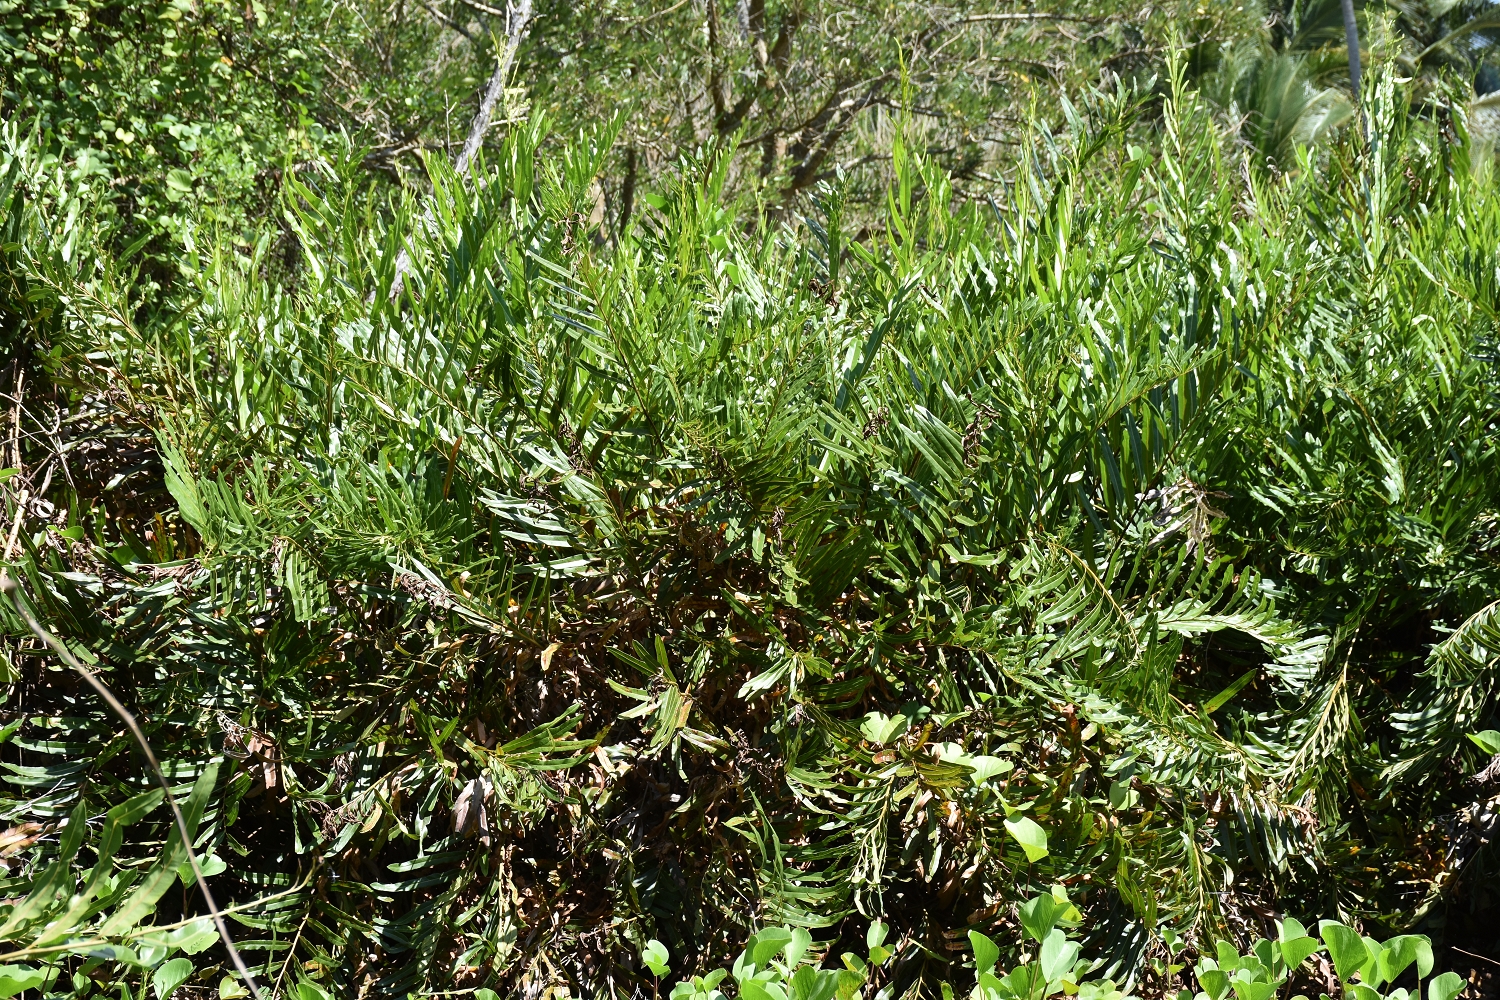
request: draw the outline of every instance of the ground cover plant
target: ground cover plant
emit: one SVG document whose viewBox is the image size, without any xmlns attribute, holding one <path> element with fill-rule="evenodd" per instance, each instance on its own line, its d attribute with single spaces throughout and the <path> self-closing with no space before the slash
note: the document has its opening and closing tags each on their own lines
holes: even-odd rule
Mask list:
<svg viewBox="0 0 1500 1000">
<path fill-rule="evenodd" d="M 276 179 L 266 222 L 181 212 L 172 246 L 146 243 L 98 172 L 79 169 L 33 121 L 9 120 L 0 139 L 0 315 L 9 352 L 3 559 L 16 588 L 5 603 L 0 991 L 78 996 L 769 996 L 1206 996 L 1456 997 L 1494 914 L 1497 608 L 1494 341 L 1500 316 L 1500 224 L 1489 151 L 1466 134 L 1465 92 L 1444 78 L 1406 79 L 1395 49 L 1368 64 L 1359 115 L 1267 142 L 1194 85 L 1194 51 L 1181 47 L 1151 80 L 1110 79 L 1028 119 L 1010 172 L 983 194 L 955 195 L 955 164 L 925 141 L 913 83 L 892 97 L 885 186 L 835 171 L 772 210 L 742 183 L 736 134 L 709 135 L 642 188 L 629 218 L 600 216 L 599 178 L 618 166 L 628 116 L 579 126 L 530 107 L 506 122 L 467 176 L 428 156 L 430 190 L 393 187 L 367 145 L 334 136 Z M 121 718 L 46 644 L 52 636 L 137 714 L 183 813 L 184 838 Z M 256 982 L 236 974 L 197 893 L 187 840 Z"/>
</svg>

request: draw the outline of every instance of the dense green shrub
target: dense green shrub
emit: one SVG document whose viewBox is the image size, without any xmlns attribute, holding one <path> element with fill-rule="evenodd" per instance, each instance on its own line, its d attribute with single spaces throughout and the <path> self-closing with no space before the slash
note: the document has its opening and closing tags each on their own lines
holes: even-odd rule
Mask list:
<svg viewBox="0 0 1500 1000">
<path fill-rule="evenodd" d="M 1396 932 L 1483 876 L 1485 852 L 1445 863 L 1435 819 L 1471 801 L 1472 732 L 1493 725 L 1497 490 L 1492 344 L 1500 298 L 1500 215 L 1488 176 L 1434 126 L 1409 116 L 1389 75 L 1372 90 L 1370 145 L 1351 134 L 1282 175 L 1250 169 L 1179 75 L 1145 124 L 1133 94 L 1095 95 L 1056 132 L 1037 126 L 1007 197 L 955 205 L 946 172 L 897 136 L 883 227 L 850 234 L 836 183 L 798 224 L 749 226 L 720 195 L 730 157 L 718 146 L 686 159 L 616 246 L 590 227 L 591 184 L 614 144 L 609 131 L 546 144 L 541 117 L 513 129 L 474 181 L 457 181 L 434 160 L 431 202 L 380 212 L 354 155 L 284 177 L 282 206 L 301 253 L 293 281 L 266 264 L 271 243 L 198 242 L 180 261 L 189 286 L 162 315 L 139 316 L 126 269 L 69 176 L 42 169 L 17 128 L 8 133 L 0 306 L 8 338 L 38 351 L 67 449 L 40 434 L 13 450 L 42 505 L 11 506 L 23 600 L 137 710 L 183 797 L 214 885 L 266 982 L 343 995 L 491 988 L 503 995 L 621 995 L 655 980 L 634 957 L 655 938 L 688 976 L 725 966 L 755 928 L 795 926 L 838 955 L 881 919 L 888 994 L 969 987 L 961 956 L 969 931 L 992 935 L 1016 965 L 1015 904 L 1060 883 L 1082 913 L 1100 977 L 1171 982 L 1162 950 L 1258 936 L 1269 912 Z M 5 610 L 14 723 L 4 730 L 16 828 L 3 959 L 77 991 L 224 973 L 191 893 L 172 889 L 184 857 L 119 724 Z M 415 264 L 390 295 L 403 240 Z"/>
</svg>

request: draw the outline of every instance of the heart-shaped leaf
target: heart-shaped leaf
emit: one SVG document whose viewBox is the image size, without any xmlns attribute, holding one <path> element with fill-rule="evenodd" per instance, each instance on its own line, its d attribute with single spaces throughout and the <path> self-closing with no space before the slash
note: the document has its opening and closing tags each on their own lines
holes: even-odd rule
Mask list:
<svg viewBox="0 0 1500 1000">
<path fill-rule="evenodd" d="M 758 968 L 764 968 L 768 962 L 793 941 L 793 935 L 790 929 L 783 927 L 767 927 L 760 930 L 753 936 L 754 944 L 751 958 Z"/>
<path fill-rule="evenodd" d="M 1476 734 L 1468 734 L 1468 738 L 1488 754 L 1500 754 L 1500 731 L 1492 730 L 1486 730 Z"/>
<path fill-rule="evenodd" d="M 1392 983 L 1413 962 L 1417 962 L 1419 978 L 1425 978 L 1432 968 L 1433 958 L 1430 940 L 1422 935 L 1402 935 L 1390 939 L 1382 944 L 1379 960 L 1381 980 Z"/>
<path fill-rule="evenodd" d="M 1355 930 L 1334 921 L 1324 920 L 1319 925 L 1320 935 L 1329 952 L 1339 979 L 1347 983 L 1351 976 L 1362 971 L 1371 960 L 1362 938 Z"/>
<path fill-rule="evenodd" d="M 1236 978 L 1230 982 L 1238 1000 L 1268 1000 L 1276 990 L 1276 984 L 1264 981 L 1243 979 Z"/>
<path fill-rule="evenodd" d="M 1052 929 L 1043 942 L 1040 951 L 1039 962 L 1044 979 L 1050 983 L 1059 981 L 1071 970 L 1080 950 L 1080 946 L 1077 942 L 1068 940 L 1062 929 Z M 1264 1000 L 1264 998 L 1253 998 L 1253 1000 Z"/>
<path fill-rule="evenodd" d="M 1454 972 L 1450 971 L 1442 974 L 1431 980 L 1428 985 L 1428 1000 L 1454 1000 L 1466 987 L 1466 981 Z"/>
<path fill-rule="evenodd" d="M 42 988 L 57 975 L 57 968 L 38 969 L 20 965 L 0 965 L 0 998 L 12 997 L 24 990 Z"/>
<path fill-rule="evenodd" d="M 970 779 L 976 786 L 980 786 L 993 777 L 1008 773 L 1014 768 L 1011 762 L 998 757 L 986 755 L 976 755 L 965 762 L 974 769 Z"/>
<path fill-rule="evenodd" d="M 166 1000 L 185 981 L 191 976 L 194 970 L 192 962 L 186 958 L 177 958 L 163 964 L 152 975 L 152 985 L 158 1000 Z"/>
<path fill-rule="evenodd" d="M 968 936 L 975 955 L 975 961 L 976 973 L 980 975 L 992 971 L 999 957 L 999 948 L 988 936 L 970 929 Z"/>
<path fill-rule="evenodd" d="M 1041 942 L 1054 927 L 1061 908 L 1053 896 L 1042 894 L 1019 907 L 1019 912 L 1024 931 L 1036 941 Z"/>
<path fill-rule="evenodd" d="M 650 939 L 640 953 L 642 961 L 656 978 L 666 974 L 669 969 L 669 952 L 665 945 L 657 939 Z"/>
<path fill-rule="evenodd" d="M 872 712 L 867 714 L 861 724 L 861 734 L 870 742 L 881 745 L 888 744 L 905 732 L 909 725 L 909 721 L 905 716 L 899 715 L 892 717 L 879 712 Z"/>
<path fill-rule="evenodd" d="M 1300 967 L 1306 959 L 1320 949 L 1321 945 L 1316 939 L 1308 936 L 1282 940 L 1278 944 L 1284 962 L 1289 970 L 1294 970 Z"/>
<path fill-rule="evenodd" d="M 1201 969 L 1196 975 L 1201 988 L 1211 1000 L 1221 1000 L 1229 992 L 1230 982 L 1228 974 L 1220 969 Z"/>
<path fill-rule="evenodd" d="M 1018 816 L 1013 819 L 1005 819 L 1004 824 L 1006 831 L 1020 844 L 1029 862 L 1035 862 L 1049 855 L 1047 833 L 1033 820 L 1025 816 Z"/>
</svg>

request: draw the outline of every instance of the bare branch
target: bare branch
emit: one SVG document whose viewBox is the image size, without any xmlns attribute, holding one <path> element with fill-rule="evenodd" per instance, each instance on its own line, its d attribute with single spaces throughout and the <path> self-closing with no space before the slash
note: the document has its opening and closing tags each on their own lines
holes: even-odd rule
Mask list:
<svg viewBox="0 0 1500 1000">
<path fill-rule="evenodd" d="M 1103 19 L 1043 12 L 1029 12 L 1027 13 L 996 13 L 971 15 L 964 18 L 960 23 L 965 24 L 988 22 L 1046 21 L 1061 21 L 1091 24 L 1105 23 Z"/>
<path fill-rule="evenodd" d="M 531 20 L 532 12 L 532 0 L 520 0 L 507 15 L 507 36 L 505 48 L 490 79 L 479 109 L 471 125 L 468 136 L 455 164 L 455 171 L 461 176 L 466 174 L 472 159 L 479 149 L 490 123 L 494 106 L 502 93 L 517 51 Z"/>
<path fill-rule="evenodd" d="M 507 19 L 506 42 L 485 90 L 478 110 L 472 122 L 466 139 L 455 162 L 455 173 L 461 177 L 467 174 L 473 159 L 481 146 L 492 119 L 494 107 L 503 91 L 517 52 L 532 19 L 532 0 L 518 0 L 503 14 Z M 398 298 L 404 286 L 404 277 L 411 267 L 411 257 L 404 246 L 396 259 L 395 274 L 390 293 L 392 299 Z M 502 13 L 472 0 L 463 0 L 467 5 L 484 12 L 498 15 Z M 422 228 L 430 225 L 434 214 L 429 206 L 422 219 Z"/>
</svg>

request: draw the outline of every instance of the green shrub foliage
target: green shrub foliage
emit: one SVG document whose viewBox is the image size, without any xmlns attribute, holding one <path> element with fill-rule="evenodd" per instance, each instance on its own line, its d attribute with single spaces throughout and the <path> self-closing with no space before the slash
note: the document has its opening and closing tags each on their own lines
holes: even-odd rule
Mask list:
<svg viewBox="0 0 1500 1000">
<path fill-rule="evenodd" d="M 616 144 L 612 129 L 550 138 L 542 114 L 514 126 L 469 180 L 431 158 L 432 196 L 381 206 L 353 153 L 284 174 L 277 213 L 297 245 L 296 266 L 271 265 L 274 241 L 190 240 L 170 309 L 141 310 L 130 268 L 74 177 L 47 165 L 18 123 L 7 126 L 0 221 L 4 336 L 34 384 L 6 462 L 10 569 L 35 613 L 138 712 L 188 815 L 197 852 L 263 985 L 306 998 L 481 989 L 480 996 L 625 995 L 682 978 L 693 996 L 738 984 L 741 998 L 879 989 L 1035 998 L 1090 983 L 1090 998 L 1195 974 L 1208 1000 L 1263 1000 L 1320 945 L 1294 921 L 1331 915 L 1370 934 L 1322 928 L 1330 959 L 1359 1000 L 1373 1000 L 1427 946 L 1395 937 L 1491 861 L 1471 846 L 1450 865 L 1435 818 L 1475 799 L 1465 777 L 1486 757 L 1466 735 L 1495 728 L 1497 459 L 1493 344 L 1500 301 L 1500 206 L 1457 121 L 1416 118 L 1392 76 L 1375 73 L 1366 104 L 1369 144 L 1353 128 L 1277 173 L 1248 162 L 1177 73 L 1153 95 L 1096 93 L 1030 134 L 1013 177 L 994 198 L 966 201 L 900 126 L 881 221 L 855 230 L 845 189 L 831 176 L 803 216 L 755 224 L 722 196 L 731 150 L 716 144 L 684 159 L 619 236 L 591 225 L 591 183 Z M 186 852 L 120 724 L 5 607 L 7 845 L 1 990 L 236 990 L 183 868 Z M 799 959 L 847 952 L 851 961 L 831 975 Z M 402 245 L 413 265 L 391 295 Z"/>
</svg>

